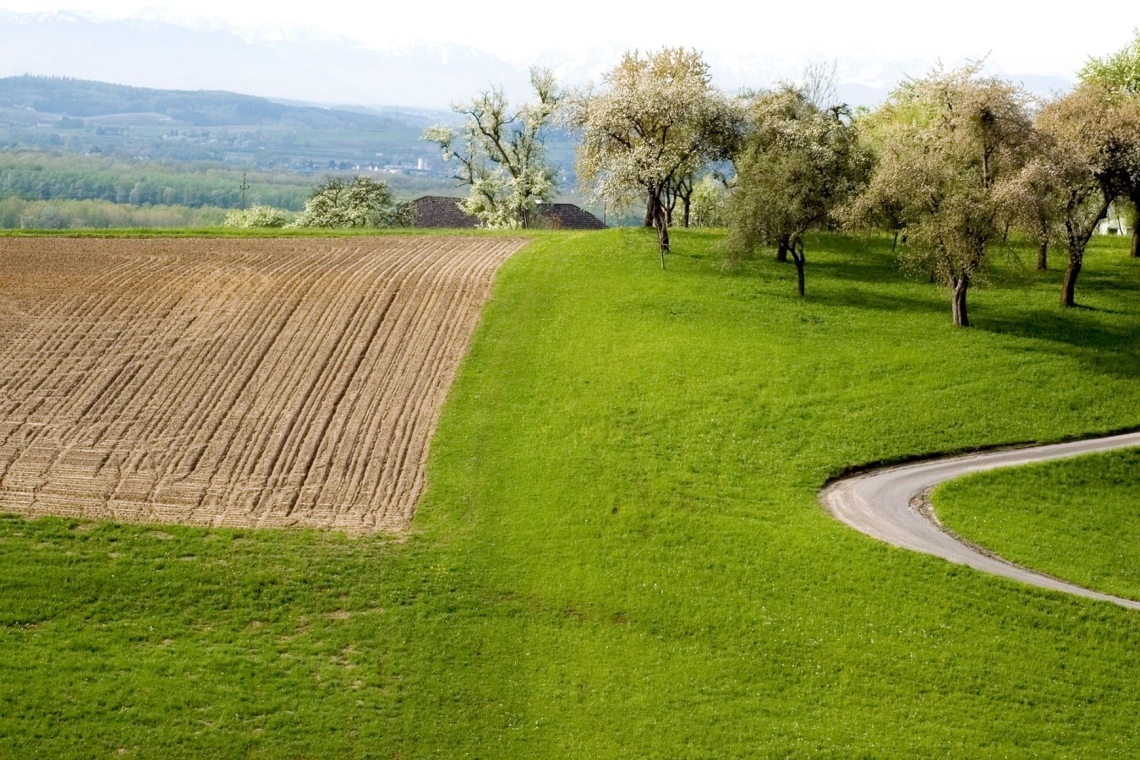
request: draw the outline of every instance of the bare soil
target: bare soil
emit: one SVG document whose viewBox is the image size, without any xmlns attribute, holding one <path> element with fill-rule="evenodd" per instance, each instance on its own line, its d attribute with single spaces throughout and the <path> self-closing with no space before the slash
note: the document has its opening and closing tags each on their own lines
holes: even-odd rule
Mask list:
<svg viewBox="0 0 1140 760">
<path fill-rule="evenodd" d="M 126 521 L 245 527 L 309 527 L 360 532 L 406 528 L 423 488 L 429 441 L 459 362 L 465 353 L 498 266 L 526 242 L 514 238 L 414 237 L 408 238 L 272 240 L 0 239 L 0 511 Z"/>
</svg>

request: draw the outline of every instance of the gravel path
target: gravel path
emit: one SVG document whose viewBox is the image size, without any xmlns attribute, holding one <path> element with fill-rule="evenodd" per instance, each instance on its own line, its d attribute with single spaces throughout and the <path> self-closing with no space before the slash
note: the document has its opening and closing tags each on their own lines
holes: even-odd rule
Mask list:
<svg viewBox="0 0 1140 760">
<path fill-rule="evenodd" d="M 1063 458 L 1088 453 L 1140 446 L 1140 432 L 1029 448 L 995 451 L 892 467 L 844 478 L 833 482 L 820 493 L 821 505 L 841 521 L 866 534 L 902 548 L 933 555 L 983 571 L 1014 579 L 1037 586 L 1113 603 L 1140 611 L 1140 602 L 1093 591 L 1011 563 L 945 530 L 929 508 L 927 494 L 939 483 L 974 472 Z"/>
</svg>

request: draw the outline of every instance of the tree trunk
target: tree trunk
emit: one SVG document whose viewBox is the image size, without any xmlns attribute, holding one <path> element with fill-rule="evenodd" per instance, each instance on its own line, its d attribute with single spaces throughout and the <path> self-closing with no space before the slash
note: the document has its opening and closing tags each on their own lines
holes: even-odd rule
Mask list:
<svg viewBox="0 0 1140 760">
<path fill-rule="evenodd" d="M 1140 219 L 1140 187 L 1133 185 L 1129 197 L 1131 208 L 1129 216 L 1129 222 L 1131 229 L 1131 256 L 1134 258 L 1140 258 Z"/>
<path fill-rule="evenodd" d="M 955 326 L 964 327 L 969 327 L 969 322 L 967 308 L 967 294 L 969 286 L 969 279 L 966 275 L 954 280 L 952 287 L 952 312 L 953 322 Z"/>
<path fill-rule="evenodd" d="M 900 230 L 896 229 L 894 232 L 891 251 L 892 253 L 896 252 L 897 246 L 899 239 Z"/>
<path fill-rule="evenodd" d="M 805 294 L 805 259 L 803 241 L 798 235 L 793 237 L 788 247 L 797 270 L 798 294 L 802 298 Z"/>
<path fill-rule="evenodd" d="M 646 210 L 643 226 L 648 228 L 655 226 L 657 200 L 656 195 L 651 192 L 648 195 Z"/>
<path fill-rule="evenodd" d="M 670 251 L 670 247 L 669 230 L 666 218 L 665 209 L 662 204 L 658 203 L 656 207 L 655 225 L 658 235 L 659 251 L 661 267 L 664 270 L 666 266 L 665 261 L 665 254 Z"/>
<path fill-rule="evenodd" d="M 1039 243 L 1036 268 L 1039 271 L 1046 271 L 1048 268 L 1047 262 L 1048 244 L 1048 240 L 1044 240 Z"/>
<path fill-rule="evenodd" d="M 1075 286 L 1083 264 L 1083 249 L 1075 249 L 1070 247 L 1070 257 L 1063 284 L 1061 298 L 1061 305 L 1066 308 L 1075 306 Z"/>
<path fill-rule="evenodd" d="M 789 236 L 783 236 L 778 240 L 777 251 L 775 260 L 780 263 L 786 263 L 788 259 L 787 257 L 789 246 Z"/>
<path fill-rule="evenodd" d="M 687 230 L 690 226 L 691 196 L 683 197 L 683 225 Z"/>
</svg>

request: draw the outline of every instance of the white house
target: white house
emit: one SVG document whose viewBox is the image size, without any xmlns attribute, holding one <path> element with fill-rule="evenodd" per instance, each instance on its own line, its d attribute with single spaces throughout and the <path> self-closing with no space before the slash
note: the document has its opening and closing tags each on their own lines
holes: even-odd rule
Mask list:
<svg viewBox="0 0 1140 760">
<path fill-rule="evenodd" d="M 1096 233 L 1102 235 L 1130 235 L 1132 231 L 1127 219 L 1115 206 L 1109 208 L 1106 218 L 1099 223 Z"/>
</svg>

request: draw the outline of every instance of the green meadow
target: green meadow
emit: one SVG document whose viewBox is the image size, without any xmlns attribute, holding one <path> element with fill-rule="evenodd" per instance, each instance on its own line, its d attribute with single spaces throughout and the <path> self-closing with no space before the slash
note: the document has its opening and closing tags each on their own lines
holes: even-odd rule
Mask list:
<svg viewBox="0 0 1140 760">
<path fill-rule="evenodd" d="M 989 284 L 971 293 L 971 329 L 954 329 L 944 292 L 900 275 L 886 238 L 808 237 L 807 298 L 795 297 L 795 268 L 762 258 L 725 271 L 717 232 L 677 232 L 667 271 L 659 270 L 652 231 L 621 229 L 598 233 L 542 234 L 505 264 L 432 443 L 428 489 L 409 532 L 396 536 L 94 524 L 62 519 L 0 518 L 0 757 L 335 758 L 1136 757 L 1140 749 L 1140 615 L 1114 606 L 1049 592 L 885 545 L 837 523 L 817 505 L 819 487 L 848 468 L 995 445 L 1057 440 L 1140 427 L 1140 261 L 1129 259 L 1124 241 L 1097 241 L 1089 253 L 1074 310 L 1057 306 L 1060 276 L 1001 255 Z M 1045 508 L 991 520 L 966 491 L 992 488 L 973 479 L 939 493 L 938 512 L 969 536 L 999 548 L 1022 527 L 1047 525 L 1074 571 L 1093 572 L 1107 590 L 1137 588 L 1134 565 L 1077 561 L 1114 538 L 1099 529 L 1125 510 L 1126 496 L 1088 532 Z M 1073 478 L 1107 490 L 1132 457 L 1094 472 L 1074 464 Z M 1033 472 L 988 476 L 1013 478 L 1010 493 L 1068 476 Z"/>
</svg>

